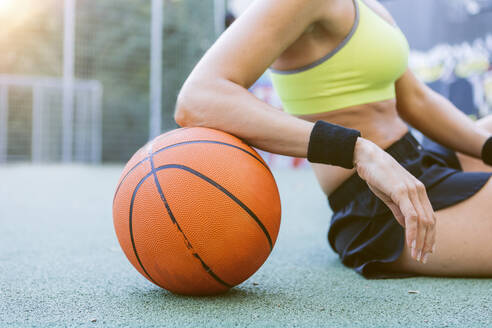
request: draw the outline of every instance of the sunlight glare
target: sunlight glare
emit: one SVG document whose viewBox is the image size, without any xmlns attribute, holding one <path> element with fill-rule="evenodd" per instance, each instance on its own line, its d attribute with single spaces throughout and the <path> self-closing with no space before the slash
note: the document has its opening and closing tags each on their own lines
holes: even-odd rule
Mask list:
<svg viewBox="0 0 492 328">
<path fill-rule="evenodd" d="M 6 13 L 10 12 L 14 9 L 16 0 L 0 0 L 0 13 Z"/>
</svg>

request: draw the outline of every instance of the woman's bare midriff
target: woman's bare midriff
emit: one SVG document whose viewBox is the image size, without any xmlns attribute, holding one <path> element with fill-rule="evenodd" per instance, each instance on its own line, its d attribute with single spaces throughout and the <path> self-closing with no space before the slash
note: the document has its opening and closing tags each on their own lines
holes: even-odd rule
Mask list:
<svg viewBox="0 0 492 328">
<path fill-rule="evenodd" d="M 334 50 L 348 35 L 354 24 L 356 10 L 352 1 L 334 1 L 325 20 L 314 24 L 297 40 L 276 59 L 272 67 L 278 70 L 292 70 L 312 63 Z M 393 99 L 374 103 L 361 105 L 313 115 L 299 117 L 309 121 L 325 120 L 325 121 L 361 131 L 363 137 L 370 140 L 382 148 L 385 149 L 398 140 L 408 131 L 407 126 L 398 115 L 396 107 L 396 100 Z M 320 184 L 325 193 L 329 195 L 356 171 L 326 165 L 314 164 L 313 168 Z M 371 5 L 375 11 L 384 16 L 380 9 Z"/>
<path fill-rule="evenodd" d="M 393 99 L 380 102 L 351 107 L 330 112 L 298 117 L 313 122 L 320 120 L 359 130 L 364 138 L 370 140 L 383 149 L 387 148 L 402 137 L 408 130 L 407 126 L 398 115 L 396 107 L 396 101 Z M 329 195 L 356 171 L 333 166 L 320 164 L 312 164 L 313 169 L 323 191 Z"/>
</svg>

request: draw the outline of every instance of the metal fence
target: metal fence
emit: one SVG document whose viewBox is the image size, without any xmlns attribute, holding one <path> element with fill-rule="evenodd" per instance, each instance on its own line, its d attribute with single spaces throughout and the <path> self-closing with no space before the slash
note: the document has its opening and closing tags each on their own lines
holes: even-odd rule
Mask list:
<svg viewBox="0 0 492 328">
<path fill-rule="evenodd" d="M 25 77 L 13 75 L 0 75 L 0 162 L 14 160 L 40 162 L 47 161 L 62 160 L 64 147 L 68 147 L 68 152 L 73 155 L 74 161 L 80 161 L 97 163 L 101 162 L 102 138 L 101 115 L 102 93 L 102 86 L 98 81 L 90 80 L 78 80 L 73 82 L 73 119 L 68 129 L 73 131 L 71 144 L 63 145 L 63 104 L 64 84 L 62 79 L 42 77 Z"/>
<path fill-rule="evenodd" d="M 5 0 L 0 6 L 0 19 L 2 26 L 0 33 L 0 124 L 0 162 L 23 161 L 46 162 L 97 162 L 126 161 L 133 152 L 150 138 L 176 126 L 172 116 L 178 91 L 193 66 L 224 28 L 225 0 L 104 0 L 47 0 L 36 2 L 29 0 Z"/>
</svg>

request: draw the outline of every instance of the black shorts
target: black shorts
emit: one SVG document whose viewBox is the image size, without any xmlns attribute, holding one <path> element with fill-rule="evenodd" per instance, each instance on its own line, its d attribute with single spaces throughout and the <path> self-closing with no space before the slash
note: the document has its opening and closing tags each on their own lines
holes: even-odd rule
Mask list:
<svg viewBox="0 0 492 328">
<path fill-rule="evenodd" d="M 334 212 L 328 234 L 328 239 L 331 246 L 339 255 L 343 264 L 353 269 L 367 278 L 384 278 L 408 276 L 408 274 L 382 272 L 378 264 L 392 262 L 398 259 L 402 252 L 405 240 L 404 230 L 394 217 L 388 207 L 371 192 L 367 185 L 358 175 L 354 174 L 329 196 L 329 204 Z M 477 193 L 487 182 L 491 177 L 492 173 L 476 172 L 463 172 L 457 157 L 454 152 L 427 139 L 421 144 L 409 133 L 385 150 L 390 154 L 405 168 L 425 185 L 429 199 L 435 211 L 446 208 L 465 200 Z"/>
</svg>

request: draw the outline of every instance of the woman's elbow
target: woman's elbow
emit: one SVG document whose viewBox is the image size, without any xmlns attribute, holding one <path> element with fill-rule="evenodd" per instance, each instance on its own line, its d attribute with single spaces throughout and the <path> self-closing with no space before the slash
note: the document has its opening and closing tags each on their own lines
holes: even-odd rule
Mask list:
<svg viewBox="0 0 492 328">
<path fill-rule="evenodd" d="M 200 107 L 196 105 L 198 102 L 197 97 L 197 93 L 192 90 L 195 88 L 185 85 L 181 90 L 178 95 L 175 109 L 174 118 L 177 124 L 182 127 L 191 127 L 200 125 L 200 117 L 199 110 L 200 112 Z"/>
<path fill-rule="evenodd" d="M 191 125 L 191 122 L 189 110 L 184 99 L 184 95 L 183 97 L 180 92 L 177 99 L 174 115 L 174 119 L 177 124 L 182 127 L 187 127 Z"/>
<path fill-rule="evenodd" d="M 222 95 L 230 93 L 220 80 L 210 80 L 205 81 L 201 79 L 196 79 L 192 80 L 188 79 L 185 83 L 178 95 L 176 105 L 174 117 L 177 124 L 183 127 L 201 127 L 218 128 L 217 124 L 223 118 L 225 98 L 221 97 L 219 102 L 217 95 Z"/>
</svg>

